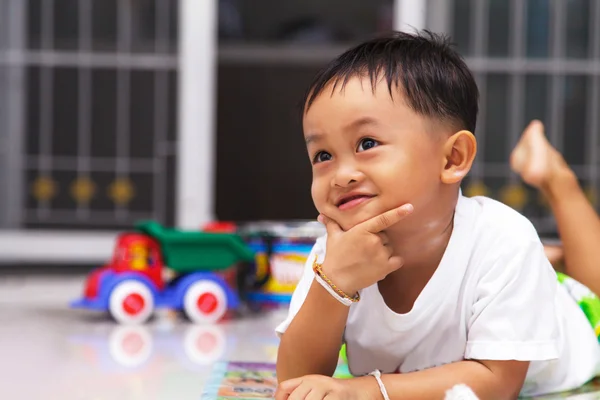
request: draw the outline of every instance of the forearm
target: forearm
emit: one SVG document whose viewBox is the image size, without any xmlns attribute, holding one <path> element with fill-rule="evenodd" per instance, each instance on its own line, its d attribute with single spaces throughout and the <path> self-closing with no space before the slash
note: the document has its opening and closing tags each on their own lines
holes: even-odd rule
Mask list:
<svg viewBox="0 0 600 400">
<path fill-rule="evenodd" d="M 338 357 L 342 342 L 344 330 L 348 316 L 349 308 L 336 300 L 317 282 L 313 281 L 303 305 L 282 337 L 278 352 L 277 369 L 277 377 L 280 382 L 308 374 L 332 375 L 337 365 Z"/>
<path fill-rule="evenodd" d="M 446 391 L 458 384 L 464 384 L 471 388 L 480 400 L 492 399 L 496 400 L 517 398 L 524 381 L 527 363 L 521 363 L 520 367 L 511 371 L 507 368 L 500 371 L 491 369 L 482 363 L 474 361 L 462 361 L 421 371 L 404 374 L 384 374 L 381 378 L 391 400 L 397 400 L 408 399 L 412 400 L 429 399 L 443 399 Z M 370 376 L 357 378 L 356 384 L 371 393 L 370 398 L 379 400 L 383 399 L 375 378 Z M 511 363 L 518 363 L 511 361 L 507 361 Z"/>
</svg>

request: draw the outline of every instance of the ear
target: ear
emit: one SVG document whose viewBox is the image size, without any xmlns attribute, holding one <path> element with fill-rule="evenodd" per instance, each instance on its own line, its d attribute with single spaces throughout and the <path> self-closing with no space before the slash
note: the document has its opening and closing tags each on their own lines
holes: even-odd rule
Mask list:
<svg viewBox="0 0 600 400">
<path fill-rule="evenodd" d="M 465 130 L 461 130 L 448 138 L 444 145 L 441 176 L 441 181 L 446 184 L 460 183 L 470 170 L 477 152 L 477 142 L 474 136 L 471 132 Z"/>
</svg>

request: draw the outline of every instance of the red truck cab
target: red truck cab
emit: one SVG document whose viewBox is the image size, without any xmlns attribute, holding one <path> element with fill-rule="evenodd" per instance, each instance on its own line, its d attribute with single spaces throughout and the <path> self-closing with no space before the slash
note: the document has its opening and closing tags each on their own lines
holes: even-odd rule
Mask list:
<svg viewBox="0 0 600 400">
<path fill-rule="evenodd" d="M 118 237 L 114 252 L 110 263 L 92 272 L 88 278 L 84 294 L 86 298 L 93 299 L 97 297 L 99 288 L 99 279 L 104 271 L 110 270 L 116 273 L 121 273 L 134 271 L 145 276 L 156 285 L 157 290 L 163 290 L 165 285 L 162 278 L 163 262 L 159 245 L 153 238 L 139 233 L 125 233 Z"/>
<path fill-rule="evenodd" d="M 129 272 L 133 271 L 144 275 L 154 283 L 159 290 L 164 290 L 164 282 L 162 278 L 162 271 L 164 264 L 161 253 L 159 244 L 152 238 L 143 234 L 137 233 L 129 233 L 119 236 L 117 242 L 110 267 L 117 273 Z"/>
</svg>

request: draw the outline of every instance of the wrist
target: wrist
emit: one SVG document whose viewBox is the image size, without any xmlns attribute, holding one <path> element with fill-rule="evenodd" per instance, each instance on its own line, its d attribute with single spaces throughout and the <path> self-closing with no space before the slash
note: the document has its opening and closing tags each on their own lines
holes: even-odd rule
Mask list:
<svg viewBox="0 0 600 400">
<path fill-rule="evenodd" d="M 341 273 L 334 268 L 325 260 L 321 266 L 323 272 L 329 279 L 332 283 L 349 296 L 352 297 L 357 294 L 360 289 L 354 282 L 356 280 L 352 277 L 346 277 L 344 273 Z"/>
<path fill-rule="evenodd" d="M 316 257 L 313 263 L 313 271 L 315 275 L 315 280 L 334 298 L 344 305 L 350 307 L 354 303 L 360 301 L 360 296 L 358 292 L 354 295 L 350 295 L 346 292 L 341 289 L 326 275 L 322 269 L 322 265 L 318 263 Z"/>
<path fill-rule="evenodd" d="M 349 378 L 348 382 L 352 388 L 350 389 L 356 393 L 360 393 L 362 395 L 358 397 L 362 399 L 375 400 L 384 400 L 384 398 L 376 379 L 372 376 L 363 376 L 350 379 Z"/>
</svg>

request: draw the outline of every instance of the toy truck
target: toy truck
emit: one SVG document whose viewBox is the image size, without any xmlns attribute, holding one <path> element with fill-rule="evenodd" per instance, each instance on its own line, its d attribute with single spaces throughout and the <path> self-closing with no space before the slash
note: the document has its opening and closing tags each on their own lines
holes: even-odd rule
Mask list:
<svg viewBox="0 0 600 400">
<path fill-rule="evenodd" d="M 182 231 L 166 228 L 155 222 L 144 222 L 137 225 L 135 231 L 122 234 L 118 237 L 110 263 L 91 272 L 86 281 L 83 296 L 72 303 L 71 307 L 108 311 L 117 322 L 124 324 L 142 324 L 150 318 L 156 308 L 163 307 L 182 311 L 193 323 L 213 323 L 219 321 L 229 309 L 236 309 L 240 303 L 240 290 L 227 281 L 225 272 L 236 266 L 254 266 L 256 254 L 236 233 L 192 231 Z M 238 282 L 243 282 L 235 271 L 233 275 Z"/>
</svg>

